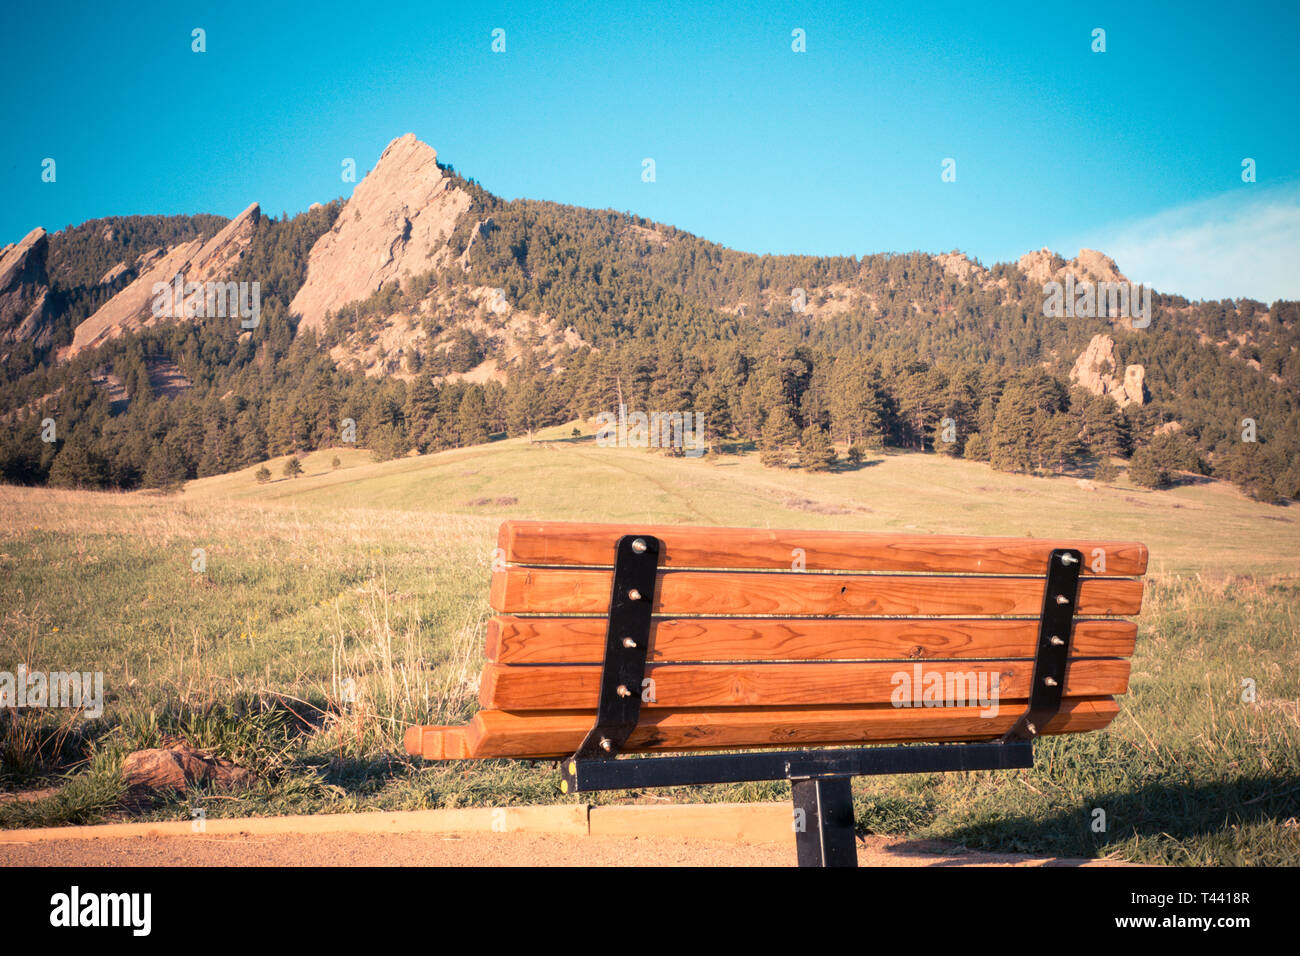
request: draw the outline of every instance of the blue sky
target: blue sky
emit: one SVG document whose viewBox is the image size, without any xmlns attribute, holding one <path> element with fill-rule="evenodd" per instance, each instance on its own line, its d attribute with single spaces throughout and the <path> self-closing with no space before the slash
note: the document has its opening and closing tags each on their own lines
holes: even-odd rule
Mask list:
<svg viewBox="0 0 1300 956">
<path fill-rule="evenodd" d="M 1046 245 L 1071 257 L 1081 245 L 1111 253 L 1129 277 L 1196 297 L 1300 298 L 1300 86 L 1294 67 L 1300 5 L 1096 4 L 806 4 L 596 3 L 592 4 L 226 3 L 10 5 L 0 45 L 6 95 L 0 110 L 0 243 L 14 241 L 38 224 L 50 230 L 111 214 L 212 212 L 231 216 L 256 199 L 274 216 L 351 192 L 339 173 L 345 157 L 368 170 L 389 140 L 410 130 L 494 193 L 632 211 L 743 250 L 770 253 L 851 254 L 960 249 L 990 265 Z M 195 27 L 206 30 L 207 53 L 190 50 Z M 1241 162 L 1255 159 L 1257 182 L 1243 184 Z M 41 182 L 42 160 L 55 159 L 56 182 Z M 956 160 L 956 182 L 940 180 L 945 158 Z M 1092 52 L 1093 29 L 1105 29 L 1106 52 Z M 655 159 L 656 182 L 641 181 L 645 158 Z M 495 28 L 505 29 L 505 53 L 490 49 Z M 805 31 L 806 53 L 791 50 L 795 28 Z"/>
</svg>

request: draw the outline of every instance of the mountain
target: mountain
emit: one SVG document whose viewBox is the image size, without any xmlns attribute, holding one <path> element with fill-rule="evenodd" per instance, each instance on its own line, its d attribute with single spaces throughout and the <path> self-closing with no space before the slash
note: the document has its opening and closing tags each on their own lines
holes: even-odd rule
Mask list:
<svg viewBox="0 0 1300 956">
<path fill-rule="evenodd" d="M 46 265 L 48 238 L 44 229 L 38 226 L 19 242 L 4 247 L 0 254 L 0 348 L 27 341 L 37 349 L 47 347 L 52 340 L 50 291 Z"/>
<path fill-rule="evenodd" d="M 153 307 L 159 294 L 153 290 L 160 284 L 170 288 L 179 274 L 185 283 L 229 282 L 251 241 L 260 216 L 260 207 L 254 202 L 206 242 L 195 238 L 164 251 L 160 250 L 147 254 L 139 264 L 142 271 L 138 277 L 76 327 L 71 345 L 60 352 L 59 359 L 68 359 L 126 333 L 138 330 L 160 321 Z M 169 298 L 166 306 L 171 315 L 183 317 L 197 308 L 202 292 L 183 293 Z M 125 263 L 118 263 L 100 282 L 109 281 L 125 273 Z"/>
<path fill-rule="evenodd" d="M 800 449 L 890 445 L 981 459 L 1005 470 L 1060 472 L 1133 455 L 1156 486 L 1185 471 L 1229 477 L 1258 498 L 1300 494 L 1300 308 L 1293 302 L 1191 302 L 1169 292 L 1152 294 L 1150 319 L 1138 324 L 1093 302 L 1052 312 L 1049 286 L 1128 281 L 1113 259 L 1090 249 L 1069 260 L 1046 249 L 988 267 L 959 252 L 818 257 L 749 255 L 629 213 L 497 197 L 440 160 L 432 148 L 409 134 L 394 139 L 351 195 L 292 217 L 265 217 L 255 202 L 237 217 L 115 217 L 23 239 L 0 259 L 0 415 L 23 424 L 0 442 L 0 468 L 9 480 L 130 487 L 167 484 L 337 442 L 347 433 L 381 457 L 480 442 L 492 433 L 517 434 L 617 407 L 702 411 L 713 447 L 754 442 L 773 464 L 823 467 L 830 458 Z M 161 317 L 155 291 L 179 277 L 210 294 L 211 284 L 257 288 L 261 319 L 252 325 L 209 314 L 198 291 L 185 291 Z M 31 422 L 55 416 L 62 430 L 53 446 L 34 440 Z M 1255 421 L 1256 442 L 1243 442 L 1244 419 Z"/>
<path fill-rule="evenodd" d="M 368 297 L 392 280 L 408 286 L 413 277 L 448 263 L 447 242 L 459 218 L 472 204 L 472 197 L 439 169 L 436 151 L 408 133 L 388 144 L 374 169 L 360 181 L 332 229 L 311 248 L 306 280 L 289 307 L 302 318 L 302 327 L 323 330 L 327 313 Z"/>
</svg>

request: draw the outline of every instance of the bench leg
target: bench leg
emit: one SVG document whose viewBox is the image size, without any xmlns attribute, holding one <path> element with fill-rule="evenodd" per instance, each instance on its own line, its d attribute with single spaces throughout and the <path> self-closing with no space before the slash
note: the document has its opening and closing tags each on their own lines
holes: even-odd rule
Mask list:
<svg viewBox="0 0 1300 956">
<path fill-rule="evenodd" d="M 792 784 L 798 865 L 802 867 L 857 867 L 857 853 L 850 776 L 795 779 Z"/>
</svg>

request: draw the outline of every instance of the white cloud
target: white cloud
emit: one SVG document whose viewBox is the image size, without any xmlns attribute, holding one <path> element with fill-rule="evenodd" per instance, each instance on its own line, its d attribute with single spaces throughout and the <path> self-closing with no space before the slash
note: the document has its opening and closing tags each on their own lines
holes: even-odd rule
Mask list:
<svg viewBox="0 0 1300 956">
<path fill-rule="evenodd" d="M 1061 249 L 1095 248 L 1112 257 L 1129 280 L 1151 284 L 1158 291 L 1183 295 L 1192 300 L 1248 297 L 1268 303 L 1278 299 L 1300 299 L 1300 184 L 1267 189 L 1247 184 L 1229 194 L 1175 208 L 1141 220 L 1119 223 L 1097 230 Z"/>
</svg>

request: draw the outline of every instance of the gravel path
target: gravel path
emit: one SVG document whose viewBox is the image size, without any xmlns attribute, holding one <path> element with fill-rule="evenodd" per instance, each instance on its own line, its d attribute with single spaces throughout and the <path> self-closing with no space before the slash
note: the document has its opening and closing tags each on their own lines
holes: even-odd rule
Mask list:
<svg viewBox="0 0 1300 956">
<path fill-rule="evenodd" d="M 519 833 L 411 834 L 332 834 L 302 834 L 139 837 L 44 841 L 0 845 L 0 866 L 341 866 L 364 865 L 474 866 L 794 866 L 794 844 L 741 843 L 660 837 L 579 836 Z M 859 863 L 865 866 L 990 866 L 1081 865 L 1081 860 L 1047 860 L 1014 854 L 954 853 L 951 847 L 885 837 L 873 837 L 859 843 Z M 1108 865 L 1097 860 L 1086 865 Z"/>
</svg>

